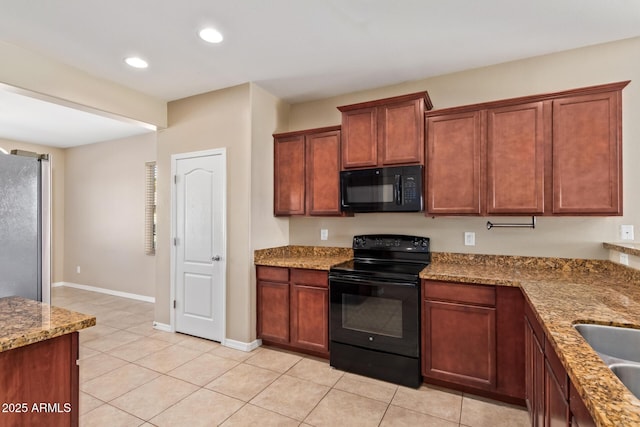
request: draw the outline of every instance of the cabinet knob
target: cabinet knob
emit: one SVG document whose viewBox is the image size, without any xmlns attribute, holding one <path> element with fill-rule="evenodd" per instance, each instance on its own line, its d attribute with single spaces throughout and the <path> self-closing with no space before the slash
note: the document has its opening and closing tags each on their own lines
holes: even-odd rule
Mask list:
<svg viewBox="0 0 640 427">
<path fill-rule="evenodd" d="M 218 255 L 216 255 L 212 257 L 211 260 L 214 261 L 220 261 L 221 259 L 222 258 Z"/>
</svg>

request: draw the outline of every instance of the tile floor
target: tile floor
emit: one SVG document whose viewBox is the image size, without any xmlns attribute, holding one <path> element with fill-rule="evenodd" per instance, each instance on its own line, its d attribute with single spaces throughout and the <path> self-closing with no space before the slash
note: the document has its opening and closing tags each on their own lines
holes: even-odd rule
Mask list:
<svg viewBox="0 0 640 427">
<path fill-rule="evenodd" d="M 97 316 L 97 326 L 80 332 L 80 426 L 87 426 L 341 426 L 369 426 L 516 427 L 529 425 L 528 415 L 524 409 L 487 400 L 470 395 L 424 385 L 417 390 L 367 378 L 333 369 L 323 360 L 269 348 L 260 348 L 248 353 L 227 348 L 217 343 L 180 334 L 162 332 L 152 329 L 153 304 L 65 287 L 53 288 L 53 304 Z"/>
</svg>

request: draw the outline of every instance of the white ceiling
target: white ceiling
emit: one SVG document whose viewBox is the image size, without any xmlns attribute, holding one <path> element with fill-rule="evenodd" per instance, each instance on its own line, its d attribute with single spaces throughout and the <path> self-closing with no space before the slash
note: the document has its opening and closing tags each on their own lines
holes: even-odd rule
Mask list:
<svg viewBox="0 0 640 427">
<path fill-rule="evenodd" d="M 110 80 L 167 101 L 252 81 L 279 97 L 293 103 L 362 90 L 594 44 L 640 36 L 640 1 L 634 0 L 446 0 L 108 0 L 52 0 L 44 1 L 0 0 L 0 39 L 76 67 L 96 76 Z M 209 45 L 197 38 L 197 30 L 211 24 L 223 33 L 225 39 L 220 45 Z M 134 70 L 125 65 L 122 58 L 133 53 L 142 57 L 151 64 L 147 70 Z M 0 97 L 0 113 L 7 101 Z M 5 124 L 0 121 L 0 138 Z"/>
</svg>

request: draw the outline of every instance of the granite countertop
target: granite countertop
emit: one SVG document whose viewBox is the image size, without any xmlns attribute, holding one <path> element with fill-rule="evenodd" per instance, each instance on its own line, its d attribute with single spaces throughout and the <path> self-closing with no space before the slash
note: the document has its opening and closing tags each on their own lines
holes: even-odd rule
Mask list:
<svg viewBox="0 0 640 427">
<path fill-rule="evenodd" d="M 640 256 L 640 244 L 636 243 L 609 243 L 605 242 L 603 245 L 604 248 L 609 249 L 628 254 L 629 255 Z"/>
<path fill-rule="evenodd" d="M 0 299 L 0 352 L 8 351 L 17 348 L 67 334 L 96 325 L 96 317 L 71 311 L 21 297 L 5 297 Z"/>
<path fill-rule="evenodd" d="M 353 252 L 351 248 L 329 247 L 301 246 L 284 246 L 275 248 L 256 250 L 254 253 L 254 262 L 256 265 L 307 269 L 322 270 L 328 271 L 332 266 L 349 260 L 353 258 Z"/>
<path fill-rule="evenodd" d="M 451 254 L 434 254 L 434 262 L 420 273 L 421 278 L 433 280 L 521 287 L 526 298 L 530 303 L 549 341 L 554 348 L 576 388 L 599 427 L 640 425 L 640 401 L 630 393 L 572 326 L 576 323 L 593 323 L 640 328 L 640 272 L 608 261 L 586 260 L 568 260 L 548 258 L 468 256 Z"/>
</svg>

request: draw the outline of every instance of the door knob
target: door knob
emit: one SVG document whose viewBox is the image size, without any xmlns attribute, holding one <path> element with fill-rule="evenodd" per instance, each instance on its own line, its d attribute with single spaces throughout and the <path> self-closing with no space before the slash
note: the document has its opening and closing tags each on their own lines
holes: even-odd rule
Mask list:
<svg viewBox="0 0 640 427">
<path fill-rule="evenodd" d="M 214 261 L 220 261 L 221 259 L 222 258 L 218 255 L 217 255 L 215 256 L 214 256 L 211 258 L 213 262 Z"/>
</svg>

